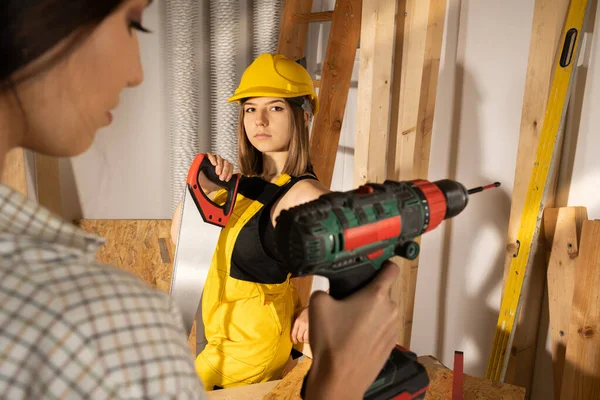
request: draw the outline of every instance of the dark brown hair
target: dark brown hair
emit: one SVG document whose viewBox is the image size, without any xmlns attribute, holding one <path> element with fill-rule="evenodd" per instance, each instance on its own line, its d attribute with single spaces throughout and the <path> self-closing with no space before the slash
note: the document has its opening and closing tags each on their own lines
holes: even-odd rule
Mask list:
<svg viewBox="0 0 600 400">
<path fill-rule="evenodd" d="M 0 0 L 0 91 L 13 86 L 20 81 L 24 80 L 41 72 L 59 59 L 67 54 L 78 44 L 82 42 L 86 35 L 90 32 L 119 6 L 123 0 Z M 17 82 L 13 79 L 15 73 L 39 58 L 51 49 L 68 38 L 67 45 L 52 60 L 48 60 L 34 71 L 29 71 L 26 76 L 19 76 Z"/>
<path fill-rule="evenodd" d="M 289 116 L 292 129 L 292 135 L 288 151 L 288 156 L 284 167 L 283 172 L 291 176 L 300 176 L 308 172 L 312 173 L 312 165 L 310 160 L 309 135 L 308 127 L 305 123 L 304 110 L 300 105 L 284 100 L 290 108 Z M 246 134 L 244 126 L 244 109 L 243 104 L 240 108 L 238 122 L 238 161 L 240 172 L 245 175 L 252 176 L 260 176 L 263 172 L 263 164 L 262 153 L 251 144 Z"/>
</svg>

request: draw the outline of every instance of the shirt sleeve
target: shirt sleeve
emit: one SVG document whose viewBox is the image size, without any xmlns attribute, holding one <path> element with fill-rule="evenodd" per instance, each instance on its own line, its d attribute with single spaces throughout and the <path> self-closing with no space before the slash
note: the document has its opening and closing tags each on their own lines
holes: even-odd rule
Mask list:
<svg viewBox="0 0 600 400">
<path fill-rule="evenodd" d="M 35 363 L 30 364 L 33 369 L 30 391 L 38 399 L 50 394 L 58 398 L 129 399 L 205 399 L 205 392 L 194 367 L 193 355 L 184 332 L 181 316 L 168 294 L 150 288 L 138 279 L 114 268 L 107 266 L 81 274 L 74 274 L 71 294 L 64 292 L 54 294 L 48 306 L 50 316 L 37 341 Z"/>
</svg>

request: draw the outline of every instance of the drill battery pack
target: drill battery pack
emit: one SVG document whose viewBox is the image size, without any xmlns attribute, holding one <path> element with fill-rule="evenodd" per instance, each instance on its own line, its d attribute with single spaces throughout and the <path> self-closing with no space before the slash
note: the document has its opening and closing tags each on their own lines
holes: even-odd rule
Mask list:
<svg viewBox="0 0 600 400">
<path fill-rule="evenodd" d="M 385 365 L 365 394 L 363 400 L 417 400 L 424 399 L 429 383 L 429 379 L 425 368 L 418 362 L 415 354 L 398 345 L 392 352 Z M 304 379 L 300 394 L 301 398 L 305 399 L 305 392 L 308 374 Z"/>
<path fill-rule="evenodd" d="M 384 367 L 364 396 L 364 400 L 404 400 L 423 399 L 429 384 L 429 379 L 425 368 L 417 360 L 417 355 L 399 346 L 397 346 L 392 352 Z"/>
</svg>

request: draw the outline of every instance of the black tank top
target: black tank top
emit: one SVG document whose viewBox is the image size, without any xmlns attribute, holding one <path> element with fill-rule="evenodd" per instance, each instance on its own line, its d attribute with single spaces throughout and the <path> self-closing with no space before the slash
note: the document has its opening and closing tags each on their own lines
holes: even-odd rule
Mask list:
<svg viewBox="0 0 600 400">
<path fill-rule="evenodd" d="M 277 253 L 275 242 L 274 228 L 271 222 L 271 211 L 275 203 L 288 192 L 294 184 L 301 180 L 308 179 L 317 179 L 312 175 L 304 175 L 300 177 L 292 177 L 289 182 L 281 186 L 266 181 L 257 177 L 244 178 L 239 182 L 238 192 L 248 198 L 257 200 L 264 205 L 243 227 L 237 237 L 232 254 L 230 274 L 232 278 L 248 281 L 267 284 L 276 284 L 285 282 L 287 276 L 290 271 L 288 266 L 282 262 Z"/>
</svg>

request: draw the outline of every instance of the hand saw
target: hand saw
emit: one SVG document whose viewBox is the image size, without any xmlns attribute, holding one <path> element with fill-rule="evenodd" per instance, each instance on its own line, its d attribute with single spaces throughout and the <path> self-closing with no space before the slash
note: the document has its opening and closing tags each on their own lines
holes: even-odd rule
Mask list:
<svg viewBox="0 0 600 400">
<path fill-rule="evenodd" d="M 197 320 L 196 330 L 197 344 L 196 352 L 200 353 L 206 341 L 202 319 L 200 303 L 204 286 L 213 256 L 221 230 L 228 222 L 236 200 L 240 175 L 235 173 L 228 182 L 221 181 L 209 159 L 205 154 L 198 154 L 193 161 L 189 169 L 183 198 L 181 206 L 181 210 L 170 292 L 182 314 L 187 334 L 191 331 L 195 316 Z M 227 201 L 222 205 L 218 205 L 211 200 L 201 187 L 199 182 L 200 172 L 212 182 L 227 190 Z"/>
</svg>

